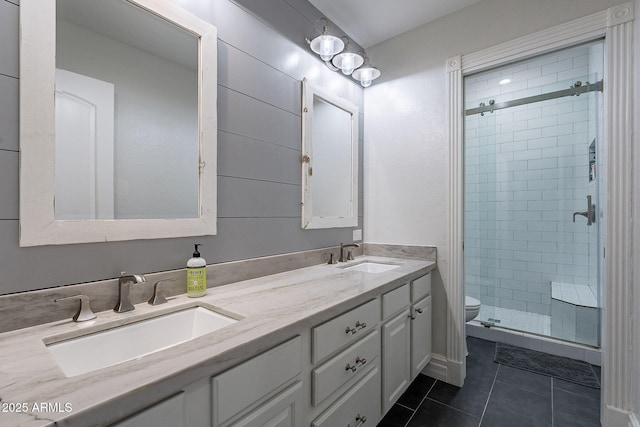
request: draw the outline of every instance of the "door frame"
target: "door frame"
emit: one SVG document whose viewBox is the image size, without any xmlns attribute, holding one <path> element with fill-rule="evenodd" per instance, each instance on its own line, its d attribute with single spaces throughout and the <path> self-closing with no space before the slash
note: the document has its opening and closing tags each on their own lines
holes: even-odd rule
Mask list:
<svg viewBox="0 0 640 427">
<path fill-rule="evenodd" d="M 447 381 L 461 386 L 466 375 L 466 362 L 464 352 L 464 260 L 463 256 L 464 186 L 464 131 L 463 76 L 599 38 L 605 38 L 605 60 L 604 123 L 608 162 L 606 181 L 608 188 L 606 238 L 604 242 L 607 252 L 604 273 L 606 282 L 616 286 L 605 286 L 603 292 L 602 339 L 603 355 L 603 381 L 601 405 L 601 422 L 606 426 L 628 425 L 633 417 L 634 392 L 635 388 L 633 358 L 634 341 L 632 319 L 634 314 L 632 300 L 633 274 L 632 221 L 633 169 L 632 165 L 633 125 L 633 48 L 634 2 L 628 2 L 591 15 L 473 53 L 449 58 L 446 64 L 448 84 L 450 166 L 449 171 L 449 254 L 447 294 L 450 308 L 447 321 Z"/>
</svg>

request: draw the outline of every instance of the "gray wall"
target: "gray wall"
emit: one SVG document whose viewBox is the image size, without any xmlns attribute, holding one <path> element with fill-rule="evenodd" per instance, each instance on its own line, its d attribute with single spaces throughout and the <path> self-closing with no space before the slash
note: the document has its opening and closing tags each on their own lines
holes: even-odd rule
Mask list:
<svg viewBox="0 0 640 427">
<path fill-rule="evenodd" d="M 193 242 L 202 243 L 201 253 L 209 264 L 325 247 L 352 240 L 352 228 L 302 231 L 300 218 L 301 182 L 300 164 L 301 142 L 301 79 L 306 76 L 317 84 L 331 89 L 360 107 L 360 136 L 363 123 L 363 91 L 355 82 L 329 71 L 313 53 L 288 40 L 228 0 L 192 1 L 185 6 L 193 13 L 218 27 L 218 235 L 204 238 L 187 238 L 23 248 L 18 247 L 19 221 L 19 194 L 18 171 L 19 166 L 18 109 L 19 60 L 18 49 L 19 0 L 0 0 L 0 94 L 0 293 L 4 294 L 117 277 L 120 271 L 146 273 L 184 267 L 191 254 Z M 360 178 L 359 206 L 363 207 L 361 167 Z M 311 25 L 302 16 L 300 25 Z M 359 162 L 362 166 L 362 139 Z M 360 209 L 359 225 L 364 220 Z"/>
</svg>

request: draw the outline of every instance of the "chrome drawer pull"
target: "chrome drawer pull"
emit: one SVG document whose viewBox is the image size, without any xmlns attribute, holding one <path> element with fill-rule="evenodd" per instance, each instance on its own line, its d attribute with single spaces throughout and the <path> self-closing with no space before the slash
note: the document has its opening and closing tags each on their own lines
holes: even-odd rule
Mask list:
<svg viewBox="0 0 640 427">
<path fill-rule="evenodd" d="M 365 365 L 367 362 L 366 358 L 357 357 L 355 361 L 356 364 Z"/>
<path fill-rule="evenodd" d="M 366 423 L 367 419 L 367 417 L 365 416 L 361 416 L 359 413 L 356 417 L 356 426 L 360 424 L 362 424 Z"/>
<path fill-rule="evenodd" d="M 355 325 L 355 327 L 359 329 L 363 329 L 367 327 L 367 324 L 364 322 L 357 321 Z"/>
<path fill-rule="evenodd" d="M 416 308 L 416 312 L 419 314 L 422 314 L 423 312 L 424 311 L 420 308 Z"/>
<path fill-rule="evenodd" d="M 345 332 L 345 333 L 349 334 L 353 334 L 352 335 L 357 333 L 357 329 L 347 326 Z"/>
<path fill-rule="evenodd" d="M 350 371 L 352 373 L 356 372 L 357 368 L 357 366 L 351 366 L 350 363 L 347 363 L 345 370 L 348 371 Z"/>
</svg>

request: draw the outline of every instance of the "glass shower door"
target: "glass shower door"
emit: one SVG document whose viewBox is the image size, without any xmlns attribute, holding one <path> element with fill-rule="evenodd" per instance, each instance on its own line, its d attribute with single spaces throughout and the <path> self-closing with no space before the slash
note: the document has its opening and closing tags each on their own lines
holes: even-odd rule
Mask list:
<svg viewBox="0 0 640 427">
<path fill-rule="evenodd" d="M 602 42 L 579 46 L 465 78 L 465 204 L 464 257 L 466 294 L 481 301 L 482 309 L 476 320 L 488 326 L 498 326 L 595 346 L 599 346 L 600 258 L 601 224 L 604 219 L 599 202 L 603 187 L 599 181 L 606 163 L 602 155 L 602 135 L 599 115 L 601 98 Z"/>
</svg>

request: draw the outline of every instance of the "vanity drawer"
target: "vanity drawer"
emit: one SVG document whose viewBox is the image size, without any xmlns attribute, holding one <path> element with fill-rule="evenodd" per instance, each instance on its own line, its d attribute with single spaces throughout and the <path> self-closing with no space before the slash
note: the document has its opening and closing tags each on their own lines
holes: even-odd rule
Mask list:
<svg viewBox="0 0 640 427">
<path fill-rule="evenodd" d="M 301 373 L 301 338 L 298 336 L 217 376 L 212 378 L 213 396 L 213 404 L 214 426 L 218 426 L 266 396 Z"/>
<path fill-rule="evenodd" d="M 411 282 L 411 298 L 413 302 L 416 302 L 431 292 L 431 274 L 427 272 L 427 274 Z"/>
<path fill-rule="evenodd" d="M 330 360 L 312 371 L 312 405 L 317 406 L 342 386 L 350 380 L 362 374 L 363 370 L 374 362 L 380 353 L 380 333 L 376 330 L 370 334 Z"/>
<path fill-rule="evenodd" d="M 370 425 L 375 426 L 380 418 L 381 411 L 380 376 L 378 367 L 375 367 L 360 381 L 322 414 L 312 422 L 312 427 L 333 427 Z"/>
<path fill-rule="evenodd" d="M 379 321 L 380 313 L 379 300 L 372 300 L 367 303 L 351 310 L 319 326 L 312 329 L 312 358 L 313 363 L 317 363 L 337 350 L 358 339 L 365 334 L 376 327 Z"/>
<path fill-rule="evenodd" d="M 385 319 L 409 305 L 410 301 L 410 289 L 408 283 L 383 295 L 382 300 L 382 317 Z"/>
</svg>

